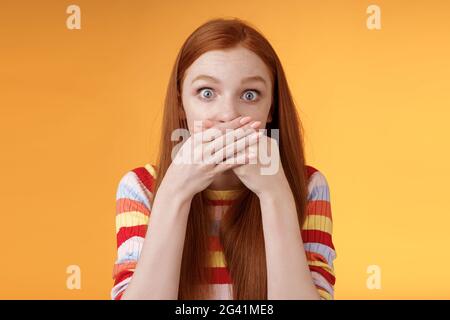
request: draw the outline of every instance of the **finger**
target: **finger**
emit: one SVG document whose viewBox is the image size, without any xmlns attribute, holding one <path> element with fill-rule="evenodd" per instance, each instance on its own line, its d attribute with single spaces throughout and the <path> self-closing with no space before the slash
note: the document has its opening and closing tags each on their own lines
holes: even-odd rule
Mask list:
<svg viewBox="0 0 450 320">
<path fill-rule="evenodd" d="M 241 151 L 241 152 L 235 155 L 235 156 L 217 164 L 213 170 L 215 174 L 223 172 L 234 168 L 240 166 L 250 163 L 254 163 L 257 157 L 256 153 L 252 153 L 248 154 L 243 151 Z"/>
<path fill-rule="evenodd" d="M 258 130 L 261 123 L 260 121 L 253 121 L 246 124 L 242 124 L 239 128 L 231 130 L 227 130 L 227 131 L 224 135 L 220 136 L 206 144 L 204 149 L 205 153 L 205 156 L 210 155 L 220 150 L 226 146 L 231 144 L 245 137 L 250 135 L 256 131 L 254 130 Z M 244 143 L 243 141 L 239 143 Z"/>
<path fill-rule="evenodd" d="M 212 157 L 216 163 L 229 158 L 250 146 L 255 145 L 263 134 L 263 131 L 258 131 L 244 137 L 237 141 L 227 145 L 222 148 L 213 154 Z"/>
<path fill-rule="evenodd" d="M 223 123 L 219 123 L 215 125 L 209 129 L 205 131 L 204 130 L 202 141 L 205 142 L 210 142 L 221 137 L 223 137 L 223 135 L 227 133 L 227 130 L 233 130 L 241 127 L 245 125 L 251 121 L 251 117 L 242 117 L 242 116 L 234 119 L 228 122 Z"/>
</svg>

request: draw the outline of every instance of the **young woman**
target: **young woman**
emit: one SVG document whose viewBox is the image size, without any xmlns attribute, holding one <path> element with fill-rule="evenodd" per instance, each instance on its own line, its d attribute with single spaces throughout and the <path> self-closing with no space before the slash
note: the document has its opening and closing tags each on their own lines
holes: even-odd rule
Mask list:
<svg viewBox="0 0 450 320">
<path fill-rule="evenodd" d="M 333 261 L 337 257 L 332 240 L 332 222 L 328 184 L 322 172 L 305 164 L 301 126 L 280 60 L 267 40 L 253 27 L 238 19 L 215 19 L 203 24 L 188 37 L 178 54 L 169 82 L 165 104 L 159 162 L 155 165 L 148 164 L 128 171 L 118 185 L 116 222 L 117 242 L 117 257 L 113 271 L 114 286 L 111 292 L 111 299 L 333 299 L 335 279 Z M 262 154 L 269 154 L 271 160 L 279 160 L 279 166 L 267 173 L 263 173 Z M 190 135 L 180 143 L 172 139 L 177 129 L 189 130 Z M 257 135 L 263 128 L 264 134 Z"/>
</svg>

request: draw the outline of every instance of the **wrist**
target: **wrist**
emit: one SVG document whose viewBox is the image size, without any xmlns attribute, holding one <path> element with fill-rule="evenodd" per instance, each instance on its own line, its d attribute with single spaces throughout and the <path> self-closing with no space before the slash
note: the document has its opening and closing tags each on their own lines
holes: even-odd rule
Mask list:
<svg viewBox="0 0 450 320">
<path fill-rule="evenodd" d="M 181 182 L 178 176 L 179 175 L 175 170 L 174 172 L 171 165 L 167 170 L 159 188 L 161 191 L 161 188 L 166 195 L 167 201 L 175 201 L 183 203 L 188 202 L 190 203 L 194 195 Z"/>
<path fill-rule="evenodd" d="M 186 191 L 186 188 L 182 188 L 177 186 L 177 185 L 169 183 L 167 183 L 163 180 L 158 190 L 158 194 L 160 192 L 164 194 L 164 200 L 167 201 L 178 203 L 180 205 L 186 204 L 191 202 L 194 195 Z"/>
<path fill-rule="evenodd" d="M 261 200 L 274 201 L 280 201 L 278 200 L 283 199 L 287 196 L 292 195 L 292 192 L 289 184 L 286 178 L 280 177 L 282 178 L 276 180 L 278 181 L 274 183 L 267 184 L 264 189 L 257 193 L 256 193 L 259 199 Z"/>
</svg>

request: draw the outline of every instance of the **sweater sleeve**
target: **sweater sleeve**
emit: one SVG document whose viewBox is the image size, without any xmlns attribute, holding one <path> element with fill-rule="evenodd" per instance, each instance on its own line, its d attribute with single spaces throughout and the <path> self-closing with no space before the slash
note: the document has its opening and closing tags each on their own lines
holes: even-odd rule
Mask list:
<svg viewBox="0 0 450 320">
<path fill-rule="evenodd" d="M 114 263 L 112 274 L 114 284 L 111 293 L 111 300 L 120 300 L 132 277 L 139 257 L 146 234 L 153 198 L 152 190 L 153 180 L 153 171 L 151 166 L 147 164 L 146 166 L 134 169 L 126 173 L 121 179 L 117 188 L 116 199 L 115 229 L 117 242 L 117 257 Z"/>
<path fill-rule="evenodd" d="M 330 300 L 334 299 L 335 272 L 333 263 L 336 257 L 336 252 L 333 244 L 332 235 L 332 217 L 331 212 L 329 187 L 326 179 L 320 171 L 316 170 L 309 178 L 308 187 L 308 199 L 306 217 L 302 227 L 302 237 L 307 258 L 312 277 L 322 300 Z"/>
</svg>

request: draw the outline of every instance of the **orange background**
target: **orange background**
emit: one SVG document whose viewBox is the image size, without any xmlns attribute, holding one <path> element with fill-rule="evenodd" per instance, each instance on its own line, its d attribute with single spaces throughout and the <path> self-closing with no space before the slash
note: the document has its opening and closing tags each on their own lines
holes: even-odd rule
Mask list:
<svg viewBox="0 0 450 320">
<path fill-rule="evenodd" d="M 0 5 L 0 73 L 1 205 L 0 299 L 108 299 L 112 285 L 111 273 L 115 255 L 115 192 L 120 178 L 126 171 L 155 159 L 158 144 L 164 94 L 173 62 L 182 43 L 197 26 L 214 17 L 239 17 L 257 26 L 273 45 L 282 61 L 306 131 L 307 162 L 323 171 L 330 185 L 334 225 L 334 239 L 337 255 L 335 299 L 450 298 L 449 245 L 450 206 L 448 200 L 449 163 L 450 73 L 450 1 L 375 1 L 381 8 L 382 30 L 368 30 L 366 8 L 372 1 L 213 1 L 104 1 L 2 1 Z M 81 290 L 66 289 L 66 267 L 73 264 L 81 267 Z M 66 9 L 71 3 L 81 6 L 81 30 L 68 30 Z M 369 290 L 366 285 L 368 265 L 378 265 L 381 269 L 381 290 Z"/>
</svg>

